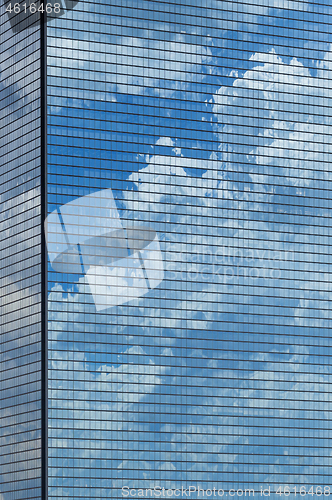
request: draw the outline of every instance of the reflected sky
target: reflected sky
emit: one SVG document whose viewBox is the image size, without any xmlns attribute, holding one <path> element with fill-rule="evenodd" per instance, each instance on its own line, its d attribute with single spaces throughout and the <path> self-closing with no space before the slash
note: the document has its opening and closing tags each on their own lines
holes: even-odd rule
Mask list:
<svg viewBox="0 0 332 500">
<path fill-rule="evenodd" d="M 50 272 L 49 320 L 50 324 L 50 420 L 50 496 L 87 492 L 93 496 L 120 497 L 120 486 L 150 487 L 160 482 L 167 488 L 198 481 L 200 486 L 251 487 L 265 483 L 320 484 L 329 471 L 328 443 L 330 402 L 330 292 L 331 284 L 330 237 L 330 33 L 326 15 L 331 7 L 304 2 L 293 2 L 270 1 L 253 6 L 239 2 L 208 2 L 207 7 L 150 2 L 105 7 L 105 15 L 80 13 L 69 36 L 69 20 L 59 19 L 49 26 L 49 209 L 102 188 L 112 188 L 122 221 L 147 223 L 158 235 L 165 268 L 165 278 L 159 287 L 125 305 L 119 305 L 106 312 L 95 312 L 82 279 Z M 110 12 L 112 29 L 87 35 Z M 64 427 L 67 438 L 60 448 L 59 441 Z M 69 86 L 65 93 L 56 91 L 57 85 Z M 88 475 L 90 468 L 96 468 L 96 479 Z M 156 14 L 146 20 L 147 9 Z M 157 8 L 168 5 L 170 13 Z M 116 22 L 125 15 L 122 27 Z"/>
</svg>

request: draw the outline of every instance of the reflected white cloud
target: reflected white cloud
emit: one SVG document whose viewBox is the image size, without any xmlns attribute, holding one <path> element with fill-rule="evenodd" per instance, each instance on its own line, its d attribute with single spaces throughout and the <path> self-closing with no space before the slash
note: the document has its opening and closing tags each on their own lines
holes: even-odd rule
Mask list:
<svg viewBox="0 0 332 500">
<path fill-rule="evenodd" d="M 220 139 L 220 151 L 229 151 L 229 140 L 235 133 L 238 145 L 232 145 L 231 153 L 227 156 L 233 164 L 232 169 L 242 170 L 241 163 L 246 163 L 248 174 L 258 191 L 264 188 L 273 189 L 272 185 L 294 185 L 300 195 L 302 189 L 307 187 L 322 188 L 321 180 L 331 179 L 330 165 L 332 160 L 331 121 L 329 114 L 321 113 L 322 107 L 332 107 L 332 87 L 328 84 L 322 85 L 322 78 L 327 82 L 330 77 L 329 68 L 330 52 L 326 54 L 324 61 L 317 64 L 319 68 L 319 76 L 312 76 L 309 70 L 294 58 L 287 65 L 273 49 L 270 53 L 256 53 L 251 57 L 251 61 L 258 64 L 234 80 L 232 87 L 221 87 L 213 99 L 213 110 L 219 122 L 218 131 Z M 255 135 L 248 140 L 248 129 L 255 130 Z"/>
</svg>

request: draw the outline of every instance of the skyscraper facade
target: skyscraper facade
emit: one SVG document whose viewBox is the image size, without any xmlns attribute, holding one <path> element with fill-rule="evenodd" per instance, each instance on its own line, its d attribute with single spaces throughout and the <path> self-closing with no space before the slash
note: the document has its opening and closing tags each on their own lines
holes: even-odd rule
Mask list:
<svg viewBox="0 0 332 500">
<path fill-rule="evenodd" d="M 42 315 L 42 278 L 41 187 L 42 183 L 41 160 L 41 34 L 37 26 L 15 34 L 9 22 L 3 5 L 1 5 L 0 28 L 1 77 L 0 86 L 0 203 L 1 207 L 0 230 L 0 264 L 1 304 L 0 337 L 1 346 L 0 363 L 0 430 L 0 500 L 22 498 L 41 499 L 42 367 Z"/>
<path fill-rule="evenodd" d="M 19 27 L 4 5 L 1 12 L 2 50 L 0 100 L 2 104 L 1 249 L 3 318 L 1 328 L 1 499 L 96 500 L 127 497 L 232 498 L 251 488 L 260 497 L 262 487 L 272 498 L 330 496 L 331 460 L 331 291 L 332 83 L 331 8 L 330 1 L 260 0 L 254 4 L 236 0 L 110 0 L 106 2 L 50 3 L 53 17 L 41 25 L 24 18 L 21 2 Z"/>
</svg>

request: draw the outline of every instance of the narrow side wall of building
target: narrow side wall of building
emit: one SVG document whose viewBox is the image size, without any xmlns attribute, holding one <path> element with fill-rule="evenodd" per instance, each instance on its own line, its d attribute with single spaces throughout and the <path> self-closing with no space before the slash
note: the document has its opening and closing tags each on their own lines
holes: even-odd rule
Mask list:
<svg viewBox="0 0 332 500">
<path fill-rule="evenodd" d="M 40 27 L 24 29 L 14 34 L 4 7 L 0 19 L 0 250 L 0 448 L 0 500 L 41 499 L 41 322 L 41 136 L 40 44 Z"/>
</svg>

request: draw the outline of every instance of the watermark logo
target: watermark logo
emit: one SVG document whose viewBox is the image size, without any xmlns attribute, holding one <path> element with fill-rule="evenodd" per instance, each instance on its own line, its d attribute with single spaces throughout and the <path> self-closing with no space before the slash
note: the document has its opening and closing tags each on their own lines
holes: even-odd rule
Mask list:
<svg viewBox="0 0 332 500">
<path fill-rule="evenodd" d="M 131 225 L 124 227 L 120 218 L 111 189 L 106 189 L 74 200 L 60 207 L 49 215 L 45 222 L 45 231 L 48 251 L 51 264 L 54 271 L 64 273 L 84 274 L 91 291 L 97 311 L 125 303 L 133 299 L 144 295 L 159 285 L 164 277 L 164 269 L 158 236 L 153 229 L 139 225 Z"/>
<path fill-rule="evenodd" d="M 170 273 L 169 274 L 170 279 L 183 281 L 200 282 L 222 282 L 226 284 L 245 279 L 251 282 L 262 279 L 273 280 L 278 280 L 285 276 L 285 270 L 287 270 L 295 259 L 294 251 L 290 251 L 283 249 L 265 249 L 245 247 L 235 247 L 236 241 L 224 241 L 220 239 L 212 245 L 201 245 L 202 248 L 200 252 L 173 252 L 173 258 L 168 265 Z"/>
<path fill-rule="evenodd" d="M 253 488 L 239 489 L 241 488 L 235 489 L 225 490 L 219 487 L 219 488 L 213 486 L 208 489 L 204 489 L 199 486 L 195 486 L 191 485 L 186 487 L 182 486 L 175 488 L 165 488 L 160 486 L 156 486 L 149 488 L 131 488 L 127 486 L 123 486 L 121 492 L 124 498 L 128 497 L 153 498 L 182 498 L 180 499 L 191 498 L 195 499 L 202 498 L 208 498 L 215 497 L 213 498 L 243 497 L 255 497 L 255 491 Z M 263 489 L 261 487 L 261 496 L 266 496 Z"/>
<path fill-rule="evenodd" d="M 69 10 L 71 10 L 75 7 L 79 0 L 22 0 L 17 1 L 13 0 L 4 0 L 3 4 L 9 20 L 12 29 L 15 34 L 29 28 L 40 26 L 41 22 L 46 23 L 52 19 L 64 15 Z"/>
</svg>

